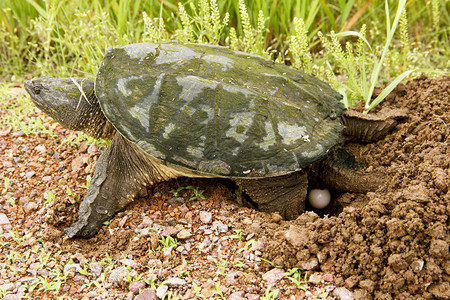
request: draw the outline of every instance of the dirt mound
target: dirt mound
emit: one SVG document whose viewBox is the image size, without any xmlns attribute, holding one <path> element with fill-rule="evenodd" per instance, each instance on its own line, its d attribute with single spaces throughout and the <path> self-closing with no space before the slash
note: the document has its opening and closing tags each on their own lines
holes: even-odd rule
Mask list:
<svg viewBox="0 0 450 300">
<path fill-rule="evenodd" d="M 383 168 L 387 178 L 386 184 L 377 191 L 366 195 L 344 194 L 334 200 L 345 207 L 340 215 L 321 218 L 313 213 L 306 213 L 293 222 L 284 222 L 277 229 L 263 218 L 258 236 L 266 236 L 270 241 L 264 257 L 286 267 L 299 266 L 316 261 L 318 269 L 336 274 L 336 283 L 354 290 L 354 298 L 369 299 L 371 294 L 378 299 L 404 298 L 409 299 L 414 295 L 421 295 L 426 298 L 450 298 L 449 224 L 450 206 L 450 155 L 449 135 L 450 129 L 450 112 L 448 108 L 450 101 L 450 77 L 431 79 L 422 77 L 411 81 L 405 86 L 400 86 L 384 105 L 400 108 L 408 108 L 410 113 L 407 121 L 398 125 L 395 131 L 384 139 L 373 144 L 349 144 L 348 148 L 362 161 L 374 168 Z"/>
</svg>

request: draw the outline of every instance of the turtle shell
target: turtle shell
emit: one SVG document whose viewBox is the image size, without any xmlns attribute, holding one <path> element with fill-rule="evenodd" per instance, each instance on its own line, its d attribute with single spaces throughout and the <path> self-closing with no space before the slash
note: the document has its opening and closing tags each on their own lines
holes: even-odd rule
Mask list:
<svg viewBox="0 0 450 300">
<path fill-rule="evenodd" d="M 344 111 L 340 95 L 324 82 L 301 71 L 246 53 L 231 50 L 225 47 L 170 42 L 159 44 L 142 43 L 109 48 L 104 56 L 97 74 L 95 85 L 96 94 L 105 115 L 122 135 L 153 157 L 174 168 L 178 167 L 207 176 L 246 177 L 260 177 L 275 176 L 297 171 L 305 166 L 326 156 L 328 150 L 340 141 L 342 128 L 339 120 Z"/>
</svg>

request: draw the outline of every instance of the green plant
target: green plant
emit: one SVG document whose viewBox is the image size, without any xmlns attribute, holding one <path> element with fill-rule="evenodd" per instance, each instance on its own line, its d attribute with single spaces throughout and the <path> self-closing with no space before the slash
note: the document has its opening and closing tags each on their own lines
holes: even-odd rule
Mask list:
<svg viewBox="0 0 450 300">
<path fill-rule="evenodd" d="M 307 287 L 306 289 L 307 283 L 307 274 L 305 273 L 303 277 L 302 274 L 301 274 L 303 270 L 300 268 L 291 268 L 293 269 L 289 269 L 284 275 L 285 276 L 295 284 L 296 284 L 297 288 L 303 290 L 303 291 L 307 291 Z"/>
<path fill-rule="evenodd" d="M 4 187 L 2 191 L 2 194 L 6 194 L 7 193 L 10 181 L 11 180 L 7 177 L 5 177 L 4 180 Z"/>
<path fill-rule="evenodd" d="M 197 299 L 198 298 L 201 298 L 206 299 L 206 297 L 202 294 L 201 294 L 199 286 L 194 282 L 193 281 L 192 286 L 196 294 Z"/>
<path fill-rule="evenodd" d="M 46 200 L 46 206 L 49 206 L 56 198 L 52 191 L 47 191 L 44 196 Z"/>
<path fill-rule="evenodd" d="M 236 233 L 230 236 L 230 237 L 234 239 L 236 239 L 240 241 L 243 239 L 242 234 L 243 230 L 241 229 L 234 229 L 232 230 Z"/>
<path fill-rule="evenodd" d="M 261 297 L 261 300 L 273 300 L 277 298 L 279 293 L 279 289 L 271 290 L 272 288 L 270 285 L 266 290 L 264 296 Z"/>
<path fill-rule="evenodd" d="M 176 238 L 174 238 L 170 236 L 163 236 L 159 241 L 163 248 L 174 247 L 178 245 L 179 243 Z"/>
<path fill-rule="evenodd" d="M 199 190 L 199 187 L 187 186 L 185 187 L 180 187 L 175 190 L 171 190 L 171 192 L 174 196 L 175 197 L 179 197 L 182 190 L 188 190 L 192 191 L 191 194 L 189 201 L 200 200 L 206 199 L 205 198 L 205 196 L 203 194 L 204 191 L 203 190 Z"/>
</svg>

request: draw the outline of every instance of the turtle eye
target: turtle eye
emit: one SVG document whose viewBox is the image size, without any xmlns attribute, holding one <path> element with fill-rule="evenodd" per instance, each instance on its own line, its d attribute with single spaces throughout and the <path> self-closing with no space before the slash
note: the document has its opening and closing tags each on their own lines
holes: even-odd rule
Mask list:
<svg viewBox="0 0 450 300">
<path fill-rule="evenodd" d="M 33 90 L 34 94 L 39 95 L 37 94 L 41 94 L 40 93 L 43 88 L 44 87 L 40 84 L 37 84 L 33 86 Z"/>
</svg>

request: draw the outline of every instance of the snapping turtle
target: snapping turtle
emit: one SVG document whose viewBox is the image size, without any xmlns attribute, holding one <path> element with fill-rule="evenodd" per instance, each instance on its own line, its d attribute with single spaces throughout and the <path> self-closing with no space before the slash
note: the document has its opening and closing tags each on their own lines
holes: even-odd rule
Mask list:
<svg viewBox="0 0 450 300">
<path fill-rule="evenodd" d="M 111 143 L 99 158 L 89 189 L 79 209 L 79 220 L 64 232 L 69 237 L 90 237 L 100 229 L 103 223 L 134 200 L 139 191 L 146 186 L 180 176 L 199 177 L 230 177 L 257 204 L 259 209 L 268 212 L 278 211 L 284 218 L 293 219 L 303 211 L 307 188 L 306 167 L 325 158 L 330 150 L 341 141 L 342 126 L 339 120 L 344 111 L 340 95 L 325 83 L 298 70 L 249 54 L 230 50 L 224 47 L 169 42 L 160 44 L 143 43 L 109 48 L 103 58 L 94 82 L 83 79 L 43 77 L 26 82 L 25 86 L 36 106 L 67 128 L 83 131 L 96 138 L 112 139 Z M 356 189 L 342 181 L 338 187 L 350 190 Z M 320 168 L 327 168 L 328 164 L 322 164 Z M 334 177 L 339 181 L 340 175 Z"/>
</svg>

